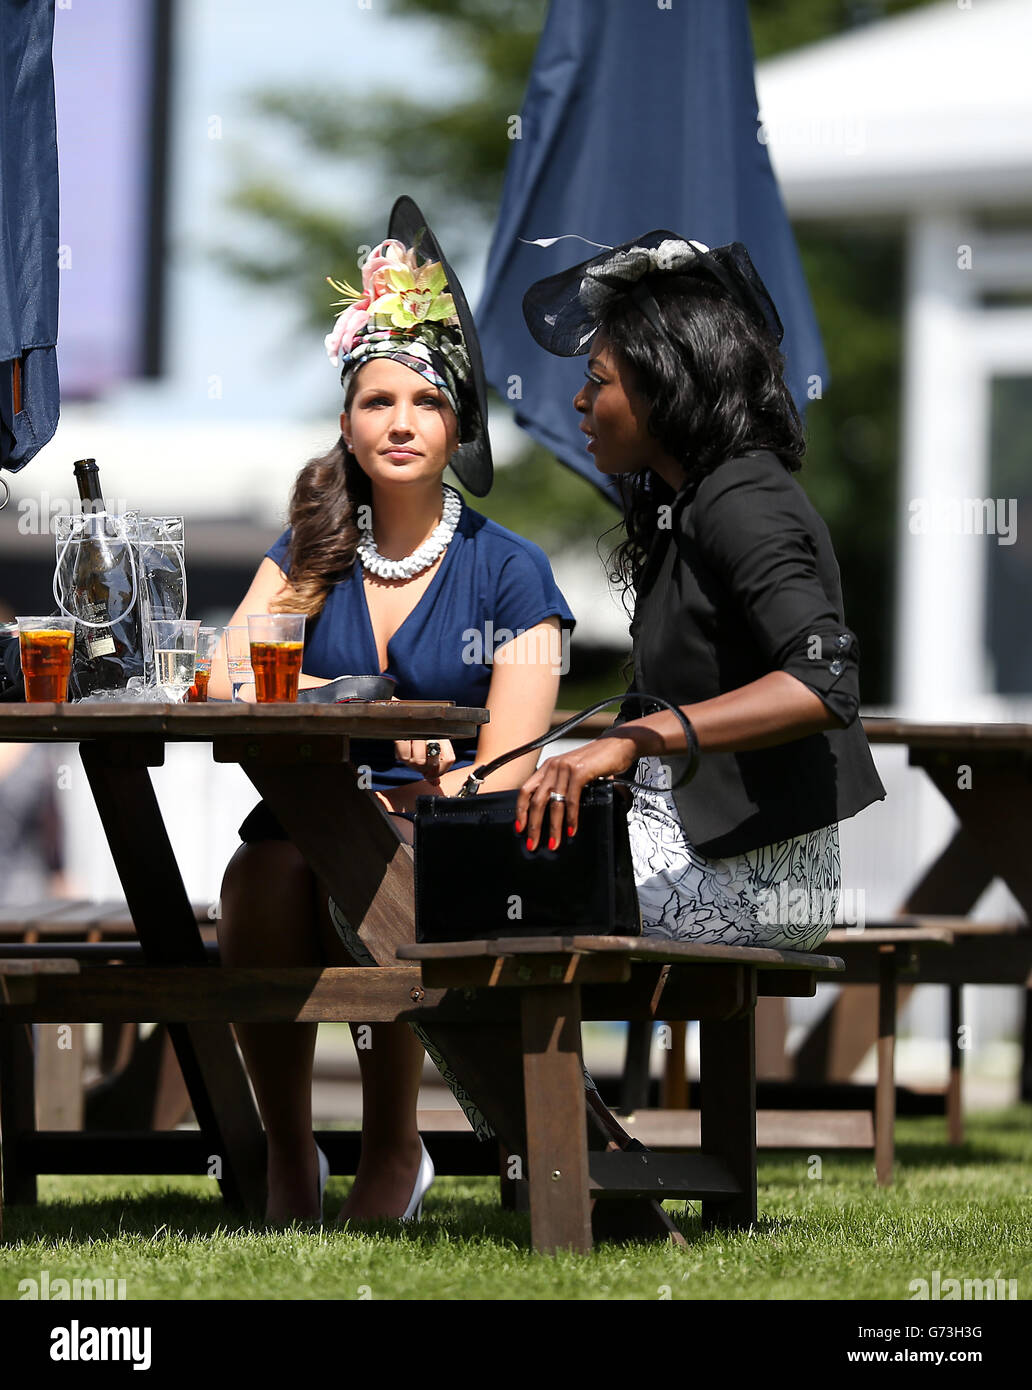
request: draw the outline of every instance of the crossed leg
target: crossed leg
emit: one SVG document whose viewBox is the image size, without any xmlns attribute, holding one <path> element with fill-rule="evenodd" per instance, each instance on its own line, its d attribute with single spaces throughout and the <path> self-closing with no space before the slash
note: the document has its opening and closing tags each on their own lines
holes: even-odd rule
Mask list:
<svg viewBox="0 0 1032 1390">
<path fill-rule="evenodd" d="M 328 915 L 326 892 L 291 841 L 269 840 L 240 845 L 227 867 L 222 887 L 222 914 L 218 930 L 221 958 L 228 966 L 354 965 Z M 318 1164 L 312 1129 L 311 1088 L 317 1024 L 237 1024 L 236 1031 L 266 1131 L 268 1150 L 266 1218 L 271 1222 L 319 1219 Z M 368 1220 L 401 1216 L 416 1182 L 421 1152 L 416 1122 L 416 1104 L 424 1050 L 407 1024 L 378 1024 L 355 1040 L 372 1044 L 357 1048 L 363 1087 L 363 1135 L 361 1159 L 353 1188 L 340 1213 L 342 1219 Z"/>
</svg>

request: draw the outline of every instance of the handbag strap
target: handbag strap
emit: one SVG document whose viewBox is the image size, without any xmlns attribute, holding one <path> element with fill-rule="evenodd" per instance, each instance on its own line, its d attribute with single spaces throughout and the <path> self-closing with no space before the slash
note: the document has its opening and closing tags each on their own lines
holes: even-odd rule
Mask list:
<svg viewBox="0 0 1032 1390">
<path fill-rule="evenodd" d="M 699 756 L 698 738 L 693 726 L 682 710 L 662 697 L 631 692 L 604 699 L 577 713 L 552 730 L 473 769 L 457 795 L 463 797 L 474 796 L 485 779 L 508 762 L 541 748 L 562 737 L 594 714 L 617 702 L 634 701 L 659 705 L 676 715 L 685 731 L 687 746 L 687 753 L 674 755 L 686 759 L 685 765 L 677 779 L 671 786 L 671 790 L 686 784 L 696 773 Z M 614 779 L 629 787 L 648 785 L 619 779 Z"/>
</svg>

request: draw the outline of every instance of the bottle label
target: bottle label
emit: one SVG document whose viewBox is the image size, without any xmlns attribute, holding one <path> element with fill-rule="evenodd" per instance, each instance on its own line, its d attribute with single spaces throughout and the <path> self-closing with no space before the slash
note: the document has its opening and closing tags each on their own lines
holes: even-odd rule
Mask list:
<svg viewBox="0 0 1032 1390">
<path fill-rule="evenodd" d="M 113 636 L 109 633 L 100 633 L 94 638 L 87 641 L 87 651 L 91 658 L 109 655 L 115 653 L 116 645 Z"/>
</svg>

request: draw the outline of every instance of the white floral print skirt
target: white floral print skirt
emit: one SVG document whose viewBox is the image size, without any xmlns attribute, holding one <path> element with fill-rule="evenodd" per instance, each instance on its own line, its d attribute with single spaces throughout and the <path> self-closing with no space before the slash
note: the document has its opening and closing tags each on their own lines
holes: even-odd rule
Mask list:
<svg viewBox="0 0 1032 1390">
<path fill-rule="evenodd" d="M 814 950 L 834 924 L 841 888 L 838 828 L 837 823 L 786 840 L 725 858 L 705 858 L 688 841 L 671 793 L 664 784 L 665 771 L 657 758 L 643 757 L 638 763 L 638 780 L 646 785 L 636 789 L 628 822 L 635 880 L 641 910 L 643 936 L 702 943 Z"/>
</svg>

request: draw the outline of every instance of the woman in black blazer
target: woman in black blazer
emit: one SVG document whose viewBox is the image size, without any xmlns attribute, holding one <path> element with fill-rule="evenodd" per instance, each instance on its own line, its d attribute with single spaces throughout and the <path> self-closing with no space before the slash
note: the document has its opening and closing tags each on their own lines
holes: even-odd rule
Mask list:
<svg viewBox="0 0 1032 1390">
<path fill-rule="evenodd" d="M 588 352 L 587 381 L 573 399 L 598 470 L 619 480 L 627 537 L 614 556 L 617 575 L 634 594 L 632 690 L 663 697 L 682 708 L 694 731 L 696 747 L 674 715 L 628 704 L 615 728 L 576 751 L 546 760 L 521 789 L 516 822 L 531 848 L 576 834 L 579 792 L 588 780 L 638 770 L 629 828 L 644 932 L 676 939 L 814 949 L 834 923 L 840 890 L 838 823 L 885 795 L 859 720 L 858 643 L 844 619 L 838 568 L 827 527 L 794 477 L 804 451 L 802 427 L 783 378 L 778 315 L 742 244 L 712 249 L 659 230 L 532 286 L 523 303 L 534 338 L 557 356 Z"/>
</svg>

